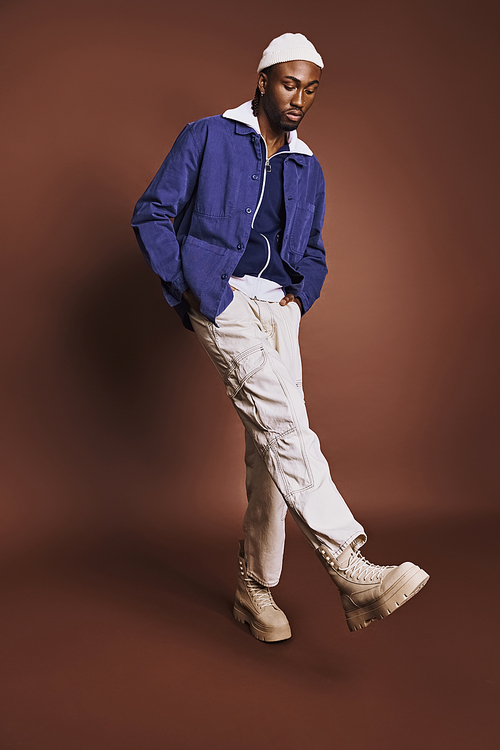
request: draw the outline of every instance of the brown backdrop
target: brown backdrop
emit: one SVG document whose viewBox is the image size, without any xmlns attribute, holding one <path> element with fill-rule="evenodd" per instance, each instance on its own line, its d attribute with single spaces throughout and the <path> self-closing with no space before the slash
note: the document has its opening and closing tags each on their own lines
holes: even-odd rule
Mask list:
<svg viewBox="0 0 500 750">
<path fill-rule="evenodd" d="M 24 655 L 33 635 L 19 624 L 37 620 L 40 601 L 76 596 L 76 577 L 66 590 L 55 573 L 74 563 L 81 574 L 127 558 L 122 587 L 136 575 L 138 592 L 163 583 L 144 561 L 152 555 L 187 609 L 199 598 L 202 611 L 221 599 L 220 612 L 230 613 L 234 543 L 244 506 L 241 429 L 213 368 L 163 300 L 157 280 L 144 264 L 129 225 L 132 208 L 185 122 L 238 105 L 253 94 L 259 53 L 275 35 L 298 30 L 312 38 L 327 64 L 318 98 L 300 132 L 321 160 L 327 180 L 328 209 L 324 235 L 331 270 L 321 299 L 303 320 L 302 341 L 308 409 L 338 484 L 361 522 L 394 553 L 429 555 L 445 584 L 454 574 L 438 556 L 443 543 L 457 565 L 494 521 L 498 494 L 498 189 L 499 15 L 497 3 L 484 0 L 316 0 L 261 6 L 218 0 L 214 2 L 22 1 L 1 4 L 3 89 L 2 304 L 2 501 L 0 540 L 11 600 L 25 602 L 4 628 Z M 55 677 L 40 655 L 60 641 L 50 624 L 60 619 L 48 608 L 46 631 L 22 670 L 13 656 L 6 679 L 15 681 L 5 700 L 5 747 L 34 748 L 187 747 L 252 747 L 254 734 L 234 740 L 236 675 L 253 666 L 256 693 L 269 680 L 270 701 L 290 671 L 306 680 L 297 706 L 342 694 L 364 657 L 384 671 L 381 651 L 346 651 L 337 686 L 326 666 L 330 637 L 318 632 L 313 657 L 306 641 L 263 676 L 259 671 L 261 646 L 245 639 L 245 656 L 238 652 L 240 633 L 226 617 L 213 632 L 233 632 L 235 650 L 222 659 L 232 663 L 214 695 L 213 664 L 201 665 L 187 637 L 182 659 L 193 667 L 192 682 L 175 691 L 177 704 L 164 684 L 153 695 L 169 696 L 168 723 L 161 698 L 136 699 L 120 669 L 151 686 L 151 673 L 144 667 L 150 635 L 134 643 L 136 665 L 120 658 L 106 666 L 101 703 L 92 704 L 87 661 L 75 667 L 79 611 L 90 611 L 78 598 L 62 638 L 68 649 L 51 694 L 41 688 Z M 267 727 L 269 747 L 310 748 L 306 726 L 294 726 L 286 697 Z M 461 580 L 444 613 L 436 596 L 433 622 L 457 618 L 464 605 Z M 202 586 L 194 567 L 188 584 L 189 539 L 217 584 Z M 415 722 L 429 707 L 411 699 L 406 713 L 390 709 L 391 721 Z M 335 735 L 327 703 L 314 719 L 318 741 Z M 466 683 L 486 690 L 477 710 L 486 709 L 491 674 L 478 676 L 472 667 Z M 221 710 L 203 716 L 204 731 L 190 722 L 210 693 Z M 290 571 L 303 576 L 302 544 L 292 532 Z M 447 717 L 439 731 L 456 727 L 455 747 L 476 721 L 459 724 Z M 384 734 L 382 718 L 372 747 L 400 747 L 395 736 Z M 118 709 L 116 722 L 106 725 L 107 700 Z M 129 609 L 105 625 L 109 633 L 129 616 Z M 55 710 L 69 684 L 75 700 Z M 14 713 L 20 697 L 28 701 L 24 720 Z M 422 686 L 433 680 L 429 664 L 420 677 Z M 204 614 L 185 612 L 185 620 L 202 622 Z M 166 662 L 157 642 L 154 664 Z M 105 640 L 99 660 L 109 658 L 110 646 Z M 53 571 L 35 584 L 34 571 Z M 162 613 L 152 628 L 168 628 Z M 421 623 L 431 624 L 422 600 Z M 118 582 L 103 588 L 117 597 Z M 444 699 L 453 718 L 454 696 Z M 435 646 L 435 660 L 442 658 L 442 642 Z M 469 647 L 458 641 L 456 657 Z M 265 702 L 256 713 L 269 716 Z M 209 638 L 203 654 L 216 647 Z"/>
</svg>

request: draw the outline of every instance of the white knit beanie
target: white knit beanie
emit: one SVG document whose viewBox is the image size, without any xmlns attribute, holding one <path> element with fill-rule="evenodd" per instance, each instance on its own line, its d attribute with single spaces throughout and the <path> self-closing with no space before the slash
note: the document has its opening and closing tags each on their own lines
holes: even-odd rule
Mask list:
<svg viewBox="0 0 500 750">
<path fill-rule="evenodd" d="M 264 52 L 261 60 L 258 66 L 257 72 L 259 73 L 265 68 L 279 63 L 300 60 L 311 62 L 322 68 L 324 67 L 323 60 L 311 42 L 303 35 L 299 33 L 286 33 L 274 39 L 273 39 Z"/>
</svg>

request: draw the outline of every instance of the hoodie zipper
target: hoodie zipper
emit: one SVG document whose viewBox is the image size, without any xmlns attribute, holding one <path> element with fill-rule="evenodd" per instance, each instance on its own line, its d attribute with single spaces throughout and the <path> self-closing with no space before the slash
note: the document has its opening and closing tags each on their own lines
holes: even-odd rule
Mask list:
<svg viewBox="0 0 500 750">
<path fill-rule="evenodd" d="M 260 208 L 263 198 L 266 182 L 266 175 L 269 170 L 270 172 L 270 159 L 277 154 L 274 154 L 270 157 L 267 156 L 267 146 L 261 134 L 261 137 L 264 142 L 266 150 L 266 161 L 264 167 L 262 188 L 258 204 L 254 213 L 252 221 L 251 228 L 254 228 L 254 222 Z M 258 274 L 256 278 L 261 278 L 263 272 L 265 271 L 269 264 L 271 259 L 271 250 L 269 241 L 265 235 L 259 233 L 265 240 L 267 247 L 267 259 L 265 265 Z"/>
</svg>

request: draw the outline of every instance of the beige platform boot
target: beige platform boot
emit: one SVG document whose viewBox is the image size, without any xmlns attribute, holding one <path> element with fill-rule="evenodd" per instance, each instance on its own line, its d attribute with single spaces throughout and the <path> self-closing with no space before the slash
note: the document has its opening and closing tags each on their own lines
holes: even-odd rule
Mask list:
<svg viewBox="0 0 500 750">
<path fill-rule="evenodd" d="M 403 605 L 427 583 L 429 576 L 425 571 L 412 563 L 406 562 L 398 566 L 381 566 L 370 563 L 356 550 L 351 546 L 347 547 L 336 560 L 327 546 L 321 545 L 316 552 L 339 591 L 350 631 L 358 630 L 367 626 L 376 619 L 384 619 Z"/>
<path fill-rule="evenodd" d="M 233 615 L 237 621 L 249 624 L 252 635 L 260 641 L 273 642 L 285 640 L 291 638 L 291 631 L 289 623 L 285 614 L 276 604 L 269 588 L 259 583 L 248 575 L 244 554 L 244 543 L 240 540 L 239 563 L 239 573 Z"/>
</svg>

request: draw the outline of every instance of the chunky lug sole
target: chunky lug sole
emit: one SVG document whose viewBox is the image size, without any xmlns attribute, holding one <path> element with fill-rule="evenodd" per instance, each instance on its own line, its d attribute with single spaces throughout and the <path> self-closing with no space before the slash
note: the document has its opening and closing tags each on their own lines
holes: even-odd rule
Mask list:
<svg viewBox="0 0 500 750">
<path fill-rule="evenodd" d="M 236 620 L 241 623 L 245 623 L 249 625 L 252 635 L 258 640 L 266 642 L 274 642 L 286 640 L 291 637 L 291 630 L 289 624 L 280 627 L 270 628 L 266 628 L 260 624 L 255 622 L 251 614 L 235 603 L 233 610 L 233 615 Z"/>
<path fill-rule="evenodd" d="M 429 575 L 423 570 L 415 566 L 406 573 L 388 590 L 378 599 L 362 607 L 356 607 L 347 595 L 341 594 L 342 603 L 344 608 L 348 627 L 352 632 L 366 627 L 376 620 L 381 620 L 393 613 L 408 601 L 422 589 L 429 579 Z"/>
</svg>

